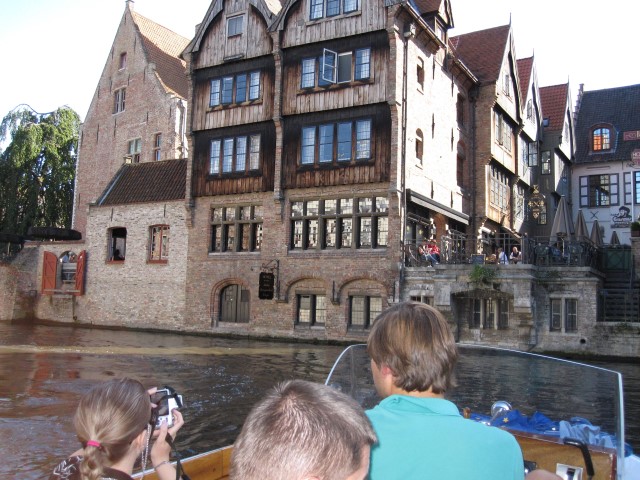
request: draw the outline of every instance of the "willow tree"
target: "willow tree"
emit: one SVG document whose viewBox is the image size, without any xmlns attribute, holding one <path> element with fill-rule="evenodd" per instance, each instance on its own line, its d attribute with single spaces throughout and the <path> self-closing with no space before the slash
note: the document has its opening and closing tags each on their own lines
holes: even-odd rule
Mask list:
<svg viewBox="0 0 640 480">
<path fill-rule="evenodd" d="M 30 226 L 48 226 L 68 228 L 71 226 L 74 182 L 80 120 L 76 112 L 67 107 L 62 107 L 52 112 L 41 114 L 27 106 L 21 105 L 7 114 L 0 125 L 0 146 L 7 145 L 4 150 L 0 149 L 0 232 L 13 233 L 25 235 Z"/>
</svg>

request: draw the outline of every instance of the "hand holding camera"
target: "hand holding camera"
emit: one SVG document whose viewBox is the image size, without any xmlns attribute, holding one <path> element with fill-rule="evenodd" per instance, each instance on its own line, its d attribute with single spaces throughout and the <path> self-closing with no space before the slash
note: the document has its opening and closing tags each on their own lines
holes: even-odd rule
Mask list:
<svg viewBox="0 0 640 480">
<path fill-rule="evenodd" d="M 163 422 L 170 428 L 174 423 L 174 417 L 173 410 L 183 407 L 183 402 L 182 395 L 177 394 L 173 388 L 166 386 L 157 390 L 150 395 L 151 403 L 156 405 L 152 411 L 152 423 L 155 428 L 159 428 Z"/>
</svg>

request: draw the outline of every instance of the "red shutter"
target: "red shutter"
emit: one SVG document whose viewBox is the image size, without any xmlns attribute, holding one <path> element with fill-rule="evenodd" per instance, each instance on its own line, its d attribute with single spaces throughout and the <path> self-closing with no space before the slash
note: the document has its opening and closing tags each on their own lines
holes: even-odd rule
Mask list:
<svg viewBox="0 0 640 480">
<path fill-rule="evenodd" d="M 53 253 L 45 251 L 43 258 L 42 287 L 42 295 L 52 295 L 56 287 L 57 273 L 58 260 L 57 256 Z"/>
<path fill-rule="evenodd" d="M 79 254 L 77 260 L 75 280 L 75 291 L 74 295 L 78 296 L 80 295 L 84 295 L 84 282 L 86 262 L 86 251 L 82 250 Z"/>
</svg>

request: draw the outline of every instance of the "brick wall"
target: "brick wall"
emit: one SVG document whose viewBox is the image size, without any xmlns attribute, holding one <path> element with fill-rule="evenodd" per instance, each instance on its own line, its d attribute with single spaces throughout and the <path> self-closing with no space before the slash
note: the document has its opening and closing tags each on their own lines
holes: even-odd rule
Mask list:
<svg viewBox="0 0 640 480">
<path fill-rule="evenodd" d="M 162 133 L 161 160 L 178 158 L 180 140 L 176 125 L 177 106 L 179 99 L 173 94 L 168 94 L 156 75 L 154 65 L 148 63 L 131 15 L 127 8 L 124 14 L 96 90 L 80 134 L 80 143 L 74 204 L 74 217 L 73 228 L 85 234 L 89 203 L 95 202 L 124 161 L 123 157 L 128 154 L 128 141 L 139 138 L 142 142 L 140 162 L 153 161 L 154 138 L 156 133 Z M 125 110 L 114 115 L 114 91 L 126 87 Z M 119 69 L 120 55 L 123 51 L 127 53 L 126 69 Z"/>
</svg>

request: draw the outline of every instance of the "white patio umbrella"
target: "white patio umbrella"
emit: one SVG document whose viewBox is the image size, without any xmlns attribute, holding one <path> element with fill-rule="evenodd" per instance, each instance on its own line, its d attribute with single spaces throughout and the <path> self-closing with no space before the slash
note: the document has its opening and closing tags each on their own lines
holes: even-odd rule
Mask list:
<svg viewBox="0 0 640 480">
<path fill-rule="evenodd" d="M 602 247 L 604 243 L 604 240 L 602 236 L 602 233 L 598 220 L 595 220 L 592 226 L 592 228 L 590 238 L 596 247 Z"/>
<path fill-rule="evenodd" d="M 612 245 L 620 245 L 620 242 L 616 231 L 614 230 L 613 230 L 609 244 Z"/>
<path fill-rule="evenodd" d="M 575 225 L 575 234 L 576 240 L 581 241 L 589 241 L 590 237 L 584 216 L 582 210 L 578 210 L 578 213 Z"/>
</svg>

